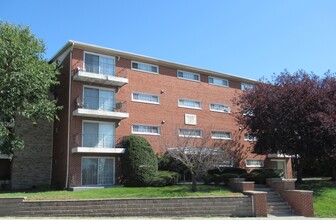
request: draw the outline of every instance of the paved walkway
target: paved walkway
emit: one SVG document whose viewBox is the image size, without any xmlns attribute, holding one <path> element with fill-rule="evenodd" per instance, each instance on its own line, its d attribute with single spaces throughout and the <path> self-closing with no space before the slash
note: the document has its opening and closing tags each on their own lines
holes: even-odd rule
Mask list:
<svg viewBox="0 0 336 220">
<path fill-rule="evenodd" d="M 262 217 L 246 217 L 242 218 L 226 217 L 164 217 L 160 218 L 140 217 L 130 217 L 100 218 L 99 217 L 87 218 L 80 217 L 74 218 L 70 217 L 64 218 L 65 217 L 57 218 L 48 217 L 40 218 L 31 218 L 23 217 L 25 218 L 12 217 L 0 218 L 2 220 L 6 219 L 10 220 L 17 219 L 39 219 L 37 220 L 46 219 L 53 219 L 57 220 L 62 219 L 73 219 L 90 220 L 94 219 L 105 220 L 205 220 L 203 219 L 210 220 L 288 220 L 286 219 L 293 220 L 297 219 L 302 220 L 336 220 L 336 218 L 309 218 L 298 216 L 294 216 L 296 217 L 266 217 L 268 218 Z"/>
</svg>

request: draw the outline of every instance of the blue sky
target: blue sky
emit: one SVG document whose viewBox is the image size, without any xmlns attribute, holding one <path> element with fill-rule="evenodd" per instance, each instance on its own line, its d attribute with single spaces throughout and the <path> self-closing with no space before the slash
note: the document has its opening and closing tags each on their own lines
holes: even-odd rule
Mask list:
<svg viewBox="0 0 336 220">
<path fill-rule="evenodd" d="M 332 0 L 181 0 L 132 0 L 128 1 L 104 0 L 89 1 L 81 0 L 72 1 L 68 0 L 47 1 L 37 0 L 5 0 L 0 2 L 1 11 L 0 19 L 16 24 L 24 24 L 29 26 L 34 34 L 44 40 L 47 46 L 46 58 L 51 58 L 69 39 L 139 54 L 207 69 L 254 79 L 269 78 L 274 73 L 279 73 L 286 68 L 291 72 L 301 69 L 321 75 L 328 70 L 336 73 L 336 1 Z"/>
</svg>

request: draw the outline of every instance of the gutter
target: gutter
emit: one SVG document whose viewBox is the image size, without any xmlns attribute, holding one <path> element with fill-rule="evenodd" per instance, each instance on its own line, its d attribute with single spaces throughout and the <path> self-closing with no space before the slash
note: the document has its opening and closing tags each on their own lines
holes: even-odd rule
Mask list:
<svg viewBox="0 0 336 220">
<path fill-rule="evenodd" d="M 127 59 L 134 60 L 142 62 L 165 66 L 173 68 L 180 69 L 193 72 L 206 74 L 212 76 L 225 78 L 233 80 L 240 81 L 247 83 L 255 83 L 259 81 L 253 79 L 237 76 L 232 74 L 224 73 L 196 67 L 188 65 L 164 60 L 151 57 L 123 51 L 95 45 L 81 42 L 70 40 L 50 59 L 52 60 L 71 46 L 76 44 L 76 48 L 87 50 L 92 52 L 104 54 L 112 56 L 119 56 L 123 57 Z"/>
<path fill-rule="evenodd" d="M 69 150 L 70 152 L 70 136 L 71 128 L 70 130 L 71 122 L 70 124 L 71 114 L 71 100 L 72 82 L 72 55 L 74 46 L 74 42 L 71 42 L 70 56 L 70 60 L 69 77 L 69 83 L 68 102 L 68 123 L 67 142 L 67 153 L 66 172 L 66 177 L 65 188 L 68 188 L 69 186 L 69 171 L 70 155 Z"/>
</svg>

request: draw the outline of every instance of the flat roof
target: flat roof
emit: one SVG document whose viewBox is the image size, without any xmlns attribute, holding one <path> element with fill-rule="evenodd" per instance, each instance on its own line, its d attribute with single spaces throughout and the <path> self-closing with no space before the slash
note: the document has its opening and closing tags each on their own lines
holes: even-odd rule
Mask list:
<svg viewBox="0 0 336 220">
<path fill-rule="evenodd" d="M 241 77 L 235 75 L 223 73 L 215 71 L 204 69 L 183 64 L 177 63 L 172 62 L 151 57 L 123 51 L 113 49 L 85 43 L 81 42 L 70 40 L 50 59 L 50 62 L 54 62 L 59 56 L 71 47 L 86 50 L 92 52 L 100 53 L 113 56 L 118 56 L 132 60 L 145 62 L 157 65 L 165 66 L 183 70 L 200 73 L 204 73 L 209 75 L 221 77 L 228 79 L 250 83 L 256 83 L 257 80 Z"/>
</svg>

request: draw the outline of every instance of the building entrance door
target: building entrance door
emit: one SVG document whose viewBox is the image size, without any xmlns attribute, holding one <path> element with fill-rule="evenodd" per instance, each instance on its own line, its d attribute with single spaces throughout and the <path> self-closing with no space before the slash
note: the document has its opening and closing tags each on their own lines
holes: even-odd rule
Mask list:
<svg viewBox="0 0 336 220">
<path fill-rule="evenodd" d="M 282 178 L 286 178 L 287 174 L 286 165 L 286 160 L 280 159 L 271 159 L 272 167 L 274 169 L 279 173 Z"/>
</svg>

